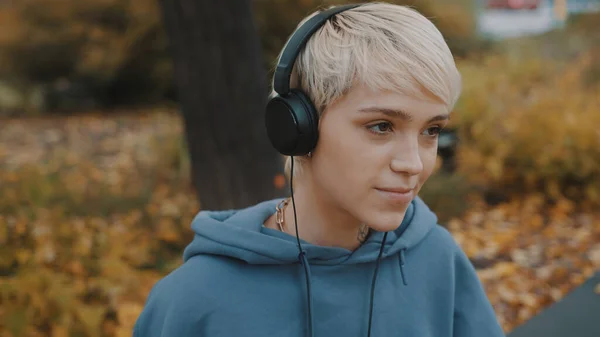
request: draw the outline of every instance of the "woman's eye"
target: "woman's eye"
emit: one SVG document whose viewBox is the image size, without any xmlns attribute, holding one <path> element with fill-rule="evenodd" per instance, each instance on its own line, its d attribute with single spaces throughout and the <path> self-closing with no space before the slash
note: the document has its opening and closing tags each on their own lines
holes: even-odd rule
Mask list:
<svg viewBox="0 0 600 337">
<path fill-rule="evenodd" d="M 369 130 L 377 134 L 384 134 L 389 132 L 392 130 L 392 126 L 391 123 L 387 122 L 380 122 L 382 123 L 378 123 L 369 127 Z"/>
<path fill-rule="evenodd" d="M 438 126 L 433 126 L 435 127 L 431 127 L 425 130 L 427 136 L 435 137 L 439 135 L 441 133 L 442 129 L 442 128 Z"/>
</svg>

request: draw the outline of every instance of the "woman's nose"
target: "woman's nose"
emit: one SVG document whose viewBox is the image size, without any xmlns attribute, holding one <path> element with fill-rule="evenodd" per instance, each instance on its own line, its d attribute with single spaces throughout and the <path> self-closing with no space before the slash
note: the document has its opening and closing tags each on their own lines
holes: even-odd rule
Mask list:
<svg viewBox="0 0 600 337">
<path fill-rule="evenodd" d="M 416 175 L 420 174 L 423 170 L 423 163 L 420 156 L 418 144 L 416 144 L 409 146 L 405 146 L 400 149 L 397 154 L 392 160 L 390 164 L 391 169 L 395 172 L 408 174 L 409 175 Z"/>
</svg>

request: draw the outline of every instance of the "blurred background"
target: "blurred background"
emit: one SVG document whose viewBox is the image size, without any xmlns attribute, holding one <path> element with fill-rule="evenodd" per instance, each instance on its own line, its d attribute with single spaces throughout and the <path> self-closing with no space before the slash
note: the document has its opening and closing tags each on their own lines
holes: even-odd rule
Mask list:
<svg viewBox="0 0 600 337">
<path fill-rule="evenodd" d="M 263 126 L 263 110 L 275 57 L 300 19 L 322 5 L 351 1 L 282 0 L 224 1 L 161 0 L 0 0 L 0 337 L 129 337 L 150 289 L 158 279 L 180 265 L 183 249 L 192 238 L 190 222 L 198 210 L 243 207 L 258 201 L 287 194 L 281 157 L 270 148 Z M 447 131 L 440 138 L 438 170 L 420 193 L 472 260 L 505 331 L 509 332 L 558 301 L 600 269 L 600 0 L 409 0 L 389 2 L 412 5 L 433 20 L 446 37 L 464 77 L 464 90 Z"/>
</svg>

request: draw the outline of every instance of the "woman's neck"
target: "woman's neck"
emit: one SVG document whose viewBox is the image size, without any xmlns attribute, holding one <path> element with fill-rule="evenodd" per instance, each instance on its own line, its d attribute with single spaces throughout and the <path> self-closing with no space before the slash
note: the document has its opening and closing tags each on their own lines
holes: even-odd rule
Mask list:
<svg viewBox="0 0 600 337">
<path fill-rule="evenodd" d="M 321 246 L 340 247 L 353 251 L 359 247 L 366 239 L 368 232 L 368 227 L 364 226 L 356 219 L 347 212 L 330 201 L 332 200 L 317 188 L 311 181 L 309 177 L 304 176 L 294 185 L 298 185 L 294 189 L 294 197 L 298 226 L 299 237 L 303 240 L 313 244 Z M 284 221 L 284 231 L 291 235 L 296 236 L 296 231 L 294 213 L 294 206 L 291 199 L 285 208 Z"/>
</svg>

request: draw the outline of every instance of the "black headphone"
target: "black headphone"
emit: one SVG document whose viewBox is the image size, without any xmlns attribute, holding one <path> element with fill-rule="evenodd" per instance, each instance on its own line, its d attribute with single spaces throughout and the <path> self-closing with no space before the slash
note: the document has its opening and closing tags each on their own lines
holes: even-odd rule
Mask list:
<svg viewBox="0 0 600 337">
<path fill-rule="evenodd" d="M 274 89 L 277 94 L 269 100 L 266 106 L 265 122 L 268 136 L 274 148 L 282 154 L 290 156 L 304 156 L 313 150 L 317 143 L 318 137 L 318 122 L 319 118 L 317 110 L 307 94 L 298 89 L 290 89 L 290 78 L 296 58 L 311 36 L 317 30 L 332 17 L 341 12 L 360 6 L 360 4 L 351 4 L 331 8 L 320 13 L 307 20 L 291 37 L 282 53 L 274 73 Z"/>
</svg>

